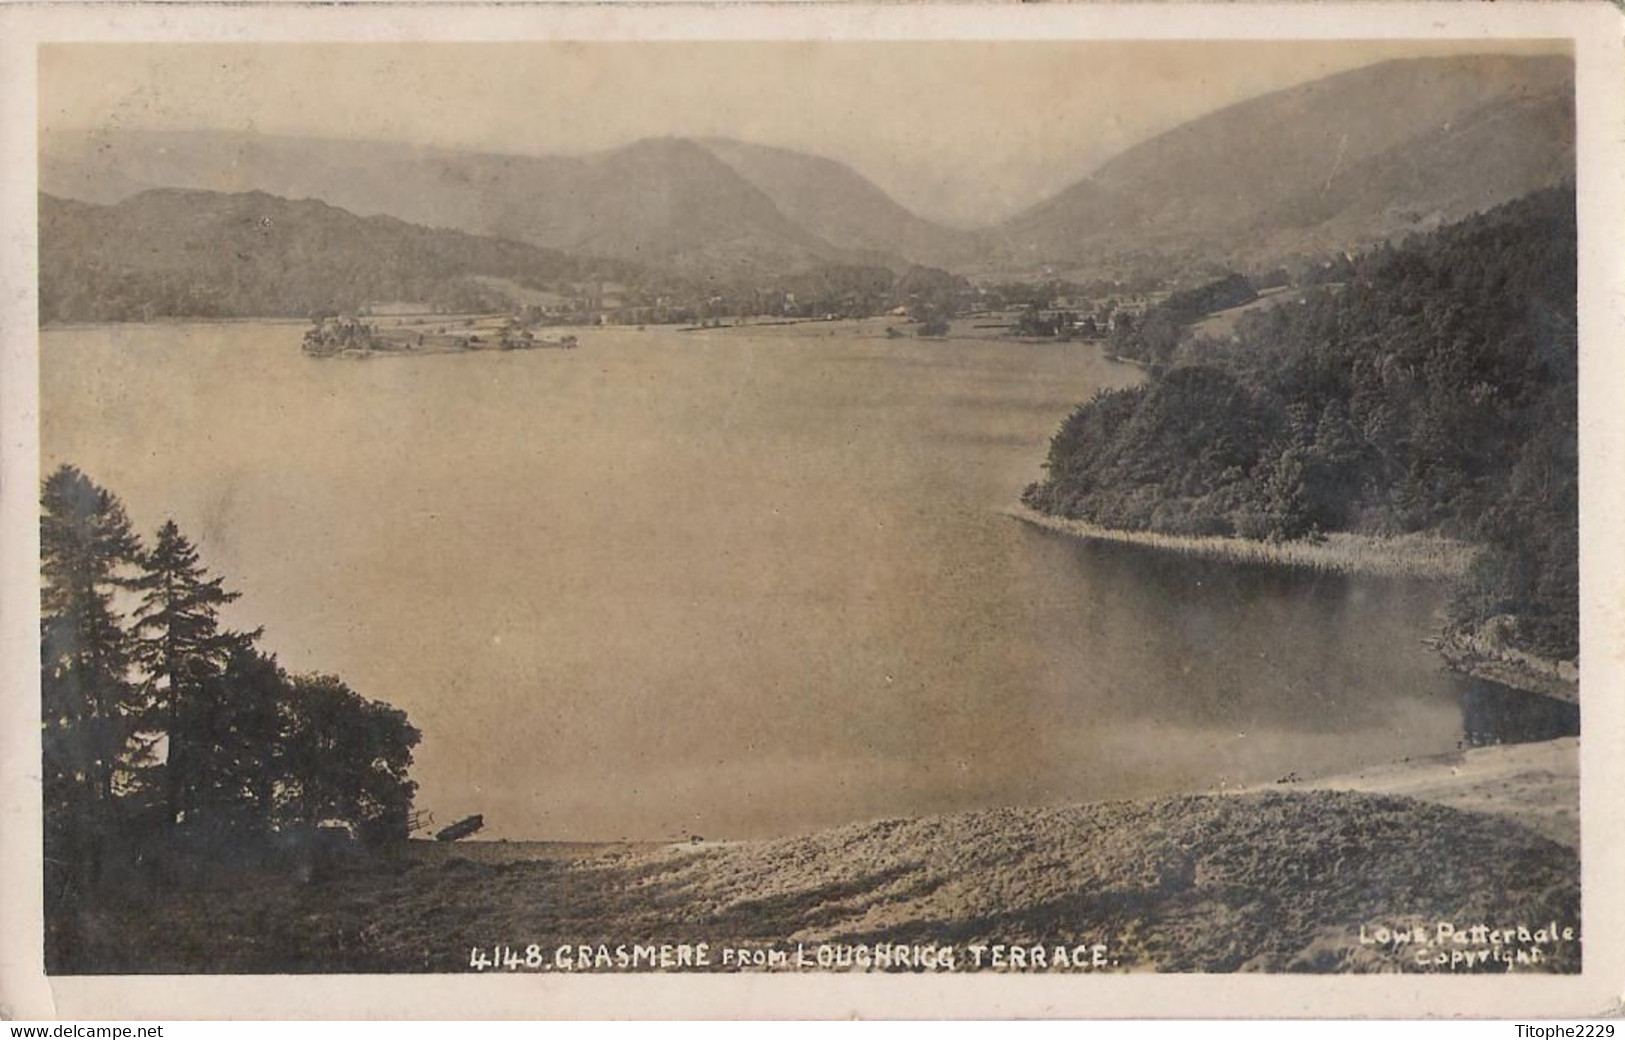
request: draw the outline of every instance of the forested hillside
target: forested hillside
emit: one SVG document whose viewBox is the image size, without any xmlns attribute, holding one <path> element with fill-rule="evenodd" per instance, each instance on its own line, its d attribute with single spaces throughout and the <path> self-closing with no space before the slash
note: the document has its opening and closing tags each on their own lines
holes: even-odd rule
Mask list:
<svg viewBox="0 0 1625 1040">
<path fill-rule="evenodd" d="M 1512 639 L 1526 649 L 1567 659 L 1578 652 L 1576 204 L 1572 187 L 1543 191 L 1445 228 L 1357 257 L 1345 282 L 1309 291 L 1303 302 L 1246 315 L 1230 339 L 1185 338 L 1146 384 L 1100 394 L 1069 416 L 1051 443 L 1046 480 L 1027 489 L 1028 504 L 1044 511 L 1121 528 L 1290 540 L 1337 530 L 1376 534 L 1427 531 L 1478 541 L 1488 548 L 1455 600 L 1456 621 L 1467 626 L 1501 614 L 1516 618 Z"/>
<path fill-rule="evenodd" d="M 453 310 L 470 293 L 475 275 L 501 278 L 532 287 L 563 281 L 626 278 L 637 269 L 622 262 L 580 258 L 526 244 L 409 224 L 389 217 L 363 218 L 316 200 L 290 200 L 259 192 L 233 194 L 165 189 L 145 192 L 110 207 L 41 195 L 40 200 L 40 321 L 139 321 L 156 317 L 304 317 L 323 310 L 350 310 L 368 302 L 402 300 L 433 302 Z"/>
<path fill-rule="evenodd" d="M 740 315 L 778 314 L 788 317 L 865 316 L 905 305 L 917 314 L 951 310 L 970 290 L 966 279 L 917 265 L 897 272 L 881 265 L 816 263 L 788 273 L 754 269 L 743 282 L 723 283 L 684 278 L 623 261 L 568 254 L 519 242 L 415 225 L 388 217 L 362 217 L 317 200 L 291 200 L 259 192 L 233 194 L 167 189 L 147 191 L 110 207 L 40 195 L 40 316 L 42 323 L 197 318 L 306 317 L 319 312 L 354 311 L 372 302 L 411 301 L 449 312 L 517 311 L 535 293 L 550 289 L 558 321 L 631 323 L 691 322 Z"/>
</svg>

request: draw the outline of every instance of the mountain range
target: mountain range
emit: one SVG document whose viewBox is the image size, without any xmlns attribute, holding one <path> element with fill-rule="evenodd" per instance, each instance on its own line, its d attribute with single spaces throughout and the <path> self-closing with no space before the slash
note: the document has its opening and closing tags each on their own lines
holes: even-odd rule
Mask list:
<svg viewBox="0 0 1625 1040">
<path fill-rule="evenodd" d="M 854 169 L 831 159 L 728 139 L 655 138 L 587 156 L 526 156 L 458 151 L 403 143 L 284 137 L 217 131 L 42 131 L 40 190 L 65 199 L 112 205 L 154 188 L 266 193 L 285 199 L 315 199 L 362 217 L 386 216 L 409 223 L 728 283 L 836 264 L 906 268 L 916 263 L 985 278 L 1057 274 L 1078 277 L 1223 268 L 1255 269 L 1357 247 L 1449 221 L 1574 176 L 1573 66 L 1568 57 L 1484 55 L 1385 62 L 1260 96 L 1198 118 L 1122 152 L 1083 180 L 995 227 L 969 231 L 942 226 L 913 214 Z"/>
</svg>

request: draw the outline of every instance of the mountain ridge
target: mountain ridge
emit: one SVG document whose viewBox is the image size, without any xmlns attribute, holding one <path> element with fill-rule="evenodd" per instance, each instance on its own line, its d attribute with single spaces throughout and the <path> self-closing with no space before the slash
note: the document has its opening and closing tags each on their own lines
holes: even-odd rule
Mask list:
<svg viewBox="0 0 1625 1040">
<path fill-rule="evenodd" d="M 732 284 L 834 264 L 887 267 L 899 274 L 915 263 L 990 279 L 1033 275 L 1162 276 L 1226 268 L 1256 270 L 1354 248 L 1425 229 L 1574 176 L 1573 65 L 1566 56 L 1470 55 L 1385 61 L 1260 95 L 1195 118 L 1122 151 L 1073 184 L 997 225 L 976 231 L 949 228 L 913 213 L 856 170 L 831 158 L 723 137 L 656 137 L 585 155 L 518 155 L 407 144 L 203 131 L 61 131 L 41 134 L 41 185 L 51 194 L 103 203 L 155 186 L 264 191 L 286 198 L 319 198 L 362 216 L 388 215 L 411 223 L 631 262 L 684 276 Z"/>
<path fill-rule="evenodd" d="M 685 138 L 645 138 L 621 147 L 583 156 L 536 156 L 462 151 L 394 142 L 356 141 L 204 131 L 118 131 L 57 136 L 42 143 L 41 184 L 46 193 L 107 205 L 156 186 L 225 191 L 263 190 L 283 198 L 319 198 L 362 216 L 387 215 L 419 225 L 519 240 L 542 247 L 668 267 L 683 274 L 725 278 L 755 264 L 790 272 L 828 263 L 883 263 L 901 272 L 911 258 L 858 244 L 833 244 L 783 215 L 776 201 L 705 146 Z"/>
<path fill-rule="evenodd" d="M 475 290 L 474 278 L 496 278 L 534 286 L 561 281 L 594 281 L 634 276 L 638 269 L 623 262 L 577 257 L 523 243 L 415 225 L 387 216 L 362 217 L 318 199 L 291 200 L 263 192 L 220 193 L 196 189 L 150 189 L 110 206 L 40 194 L 40 321 L 111 321 L 156 317 L 238 317 L 305 316 L 327 310 L 352 310 L 366 303 L 392 300 L 454 303 Z"/>
<path fill-rule="evenodd" d="M 1144 141 L 1107 161 L 1088 176 L 995 229 L 989 253 L 1008 262 L 1072 263 L 1147 254 L 1167 264 L 1193 252 L 1220 266 L 1261 266 L 1295 253 L 1352 248 L 1439 223 L 1560 182 L 1573 171 L 1572 63 L 1565 57 L 1482 55 L 1394 60 L 1354 69 L 1233 104 Z M 1442 133 L 1446 138 L 1474 140 L 1478 147 L 1453 153 L 1432 139 Z M 1396 204 L 1431 211 L 1413 220 L 1388 211 Z M 1330 222 L 1332 234 L 1310 233 Z"/>
</svg>

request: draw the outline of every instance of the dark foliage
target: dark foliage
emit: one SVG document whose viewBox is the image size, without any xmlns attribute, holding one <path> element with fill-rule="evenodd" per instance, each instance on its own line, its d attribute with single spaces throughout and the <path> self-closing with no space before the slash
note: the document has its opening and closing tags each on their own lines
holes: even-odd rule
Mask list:
<svg viewBox="0 0 1625 1040">
<path fill-rule="evenodd" d="M 208 577 L 195 548 L 171 519 L 158 530 L 155 548 L 145 556 L 145 574 L 134 584 L 143 594 L 133 630 L 137 644 L 136 660 L 147 676 L 137 724 L 144 732 L 161 735 L 166 744 L 162 776 L 165 826 L 193 817 L 217 785 L 214 773 L 216 716 L 222 711 L 228 694 L 222 687 L 226 665 L 235 646 L 251 643 L 254 637 L 220 630 L 218 608 L 239 598 L 237 593 L 224 591 L 222 578 Z"/>
<path fill-rule="evenodd" d="M 117 606 L 117 595 L 132 585 L 140 559 L 140 546 L 120 501 L 72 467 L 63 466 L 45 480 L 41 500 L 41 666 L 42 784 L 45 854 L 52 881 L 47 890 L 74 890 L 95 882 L 102 872 L 100 836 L 116 828 L 136 751 L 132 740 L 143 695 L 130 673 L 136 648 Z"/>
<path fill-rule="evenodd" d="M 1187 323 L 1207 314 L 1248 303 L 1257 298 L 1257 293 L 1251 281 L 1242 274 L 1233 273 L 1224 277 L 1194 288 L 1174 292 L 1159 306 L 1177 322 Z"/>
<path fill-rule="evenodd" d="M 316 675 L 294 678 L 285 686 L 276 772 L 277 801 L 271 819 L 280 825 L 334 820 L 348 822 L 363 840 L 375 844 L 407 837 L 415 783 L 406 778 L 420 734 L 408 721 L 405 713 L 386 704 L 367 701 L 336 676 Z"/>
<path fill-rule="evenodd" d="M 1244 275 L 1232 273 L 1214 281 L 1189 289 L 1176 291 L 1147 311 L 1138 322 L 1126 317 L 1115 327 L 1111 342 L 1113 352 L 1120 356 L 1161 364 L 1169 362 L 1180 341 L 1185 326 L 1209 314 L 1252 302 L 1258 295 L 1252 283 Z"/>
<path fill-rule="evenodd" d="M 1350 261 L 1339 281 L 1312 291 L 1302 302 L 1246 315 L 1229 341 L 1182 340 L 1178 328 L 1159 330 L 1153 357 L 1173 364 L 1139 388 L 1100 394 L 1068 418 L 1050 446 L 1047 480 L 1028 489 L 1028 502 L 1047 511 L 1125 528 L 1291 540 L 1339 529 L 1378 534 L 1430 531 L 1481 542 L 1489 549 L 1455 599 L 1456 620 L 1466 626 L 1506 613 L 1516 618 L 1514 640 L 1526 648 L 1565 658 L 1577 653 L 1577 474 L 1576 233 L 1573 189 L 1553 189 Z"/>
<path fill-rule="evenodd" d="M 290 677 L 254 644 L 259 634 L 229 631 L 220 625 L 219 609 L 238 597 L 206 571 L 195 548 L 172 521 L 160 528 L 152 552 L 143 552 L 117 497 L 67 465 L 45 480 L 42 495 L 42 734 L 48 951 L 54 962 L 72 959 L 77 915 L 104 891 L 158 871 L 166 875 L 244 856 L 271 859 L 320 839 L 325 826 L 374 845 L 407 837 L 414 785 L 406 776 L 419 735 L 399 709 L 366 700 L 333 676 Z M 133 620 L 120 613 L 120 600 L 137 597 Z"/>
</svg>

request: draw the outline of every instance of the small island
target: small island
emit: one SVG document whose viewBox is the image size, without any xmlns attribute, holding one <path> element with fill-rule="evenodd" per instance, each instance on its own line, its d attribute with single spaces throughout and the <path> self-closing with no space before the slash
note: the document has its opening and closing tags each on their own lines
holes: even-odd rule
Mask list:
<svg viewBox="0 0 1625 1040">
<path fill-rule="evenodd" d="M 383 325 L 348 316 L 320 315 L 304 334 L 302 351 L 309 356 L 327 358 L 364 358 L 384 354 L 439 354 L 486 350 L 574 349 L 577 345 L 576 336 L 568 335 L 555 339 L 537 336 L 519 318 L 510 318 L 499 325 L 477 324 L 474 319 L 440 323 L 433 326 L 404 324 Z"/>
</svg>

